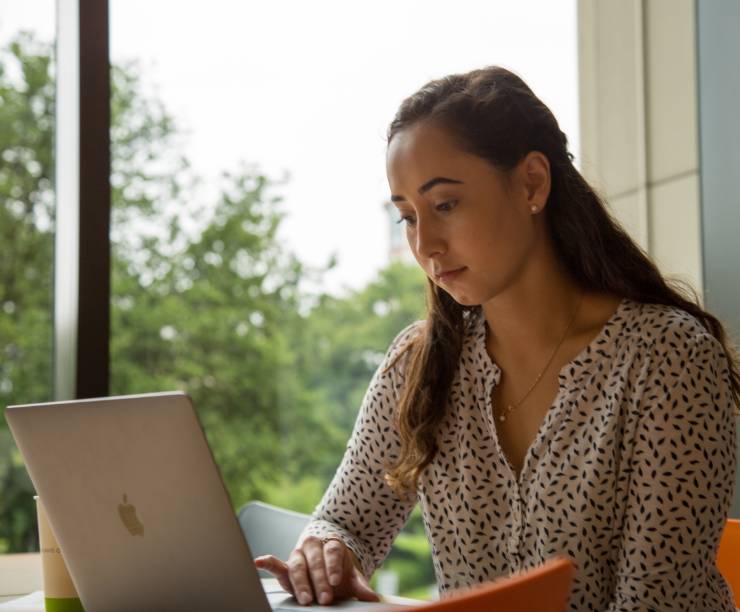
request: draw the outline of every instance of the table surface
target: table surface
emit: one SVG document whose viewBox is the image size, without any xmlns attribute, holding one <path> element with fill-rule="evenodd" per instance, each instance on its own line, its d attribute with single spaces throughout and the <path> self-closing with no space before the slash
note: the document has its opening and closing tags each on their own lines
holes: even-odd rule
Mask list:
<svg viewBox="0 0 740 612">
<path fill-rule="evenodd" d="M 41 591 L 43 587 L 40 553 L 0 554 L 0 603 L 8 602 Z M 383 600 L 387 603 L 393 603 L 403 605 L 411 605 L 423 603 L 417 600 L 393 596 L 384 596 Z M 273 579 L 263 579 L 263 586 L 277 587 L 277 581 Z M 43 609 L 29 605 L 28 610 Z"/>
<path fill-rule="evenodd" d="M 0 555 L 0 602 L 7 601 L 38 590 L 42 589 L 42 581 L 40 553 L 21 553 L 19 554 L 8 554 Z"/>
</svg>

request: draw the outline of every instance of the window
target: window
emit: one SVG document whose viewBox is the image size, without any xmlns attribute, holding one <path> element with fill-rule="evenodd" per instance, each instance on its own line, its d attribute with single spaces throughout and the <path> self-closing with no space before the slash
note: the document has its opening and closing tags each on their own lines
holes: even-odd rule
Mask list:
<svg viewBox="0 0 740 612">
<path fill-rule="evenodd" d="M 0 3 L 0 239 L 2 255 L 0 259 L 0 406 L 50 400 L 52 396 L 53 360 L 52 337 L 54 222 L 53 151 L 54 109 L 54 65 L 53 40 L 55 9 L 54 0 L 36 1 L 27 3 Z M 34 490 L 3 418 L 0 422 L 0 553 L 37 549 L 37 535 L 35 521 Z"/>
</svg>

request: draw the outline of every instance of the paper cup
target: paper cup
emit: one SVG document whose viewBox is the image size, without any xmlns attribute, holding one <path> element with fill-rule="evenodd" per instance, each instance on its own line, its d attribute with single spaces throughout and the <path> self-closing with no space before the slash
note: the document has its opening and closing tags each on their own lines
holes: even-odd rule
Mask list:
<svg viewBox="0 0 740 612">
<path fill-rule="evenodd" d="M 49 524 L 45 510 L 38 496 L 33 496 L 37 503 L 37 510 L 40 548 L 42 564 L 42 577 L 46 612 L 85 612 L 70 576 L 57 541 Z"/>
</svg>

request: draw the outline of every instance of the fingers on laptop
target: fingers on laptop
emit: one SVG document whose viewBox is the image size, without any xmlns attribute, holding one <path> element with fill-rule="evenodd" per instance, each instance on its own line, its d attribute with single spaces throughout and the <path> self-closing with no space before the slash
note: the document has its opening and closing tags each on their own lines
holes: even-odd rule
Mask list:
<svg viewBox="0 0 740 612">
<path fill-rule="evenodd" d="M 341 598 L 348 597 L 355 597 L 361 601 L 380 601 L 380 597 L 371 588 L 367 580 L 357 565 L 353 555 L 348 547 L 341 541 L 337 539 L 330 539 L 325 541 L 324 548 L 324 555 L 330 583 L 334 588 L 335 595 Z"/>
<path fill-rule="evenodd" d="M 273 555 L 258 556 L 254 560 L 257 569 L 267 571 L 273 574 L 282 588 L 293 595 L 293 589 L 290 581 L 288 565 Z"/>
<path fill-rule="evenodd" d="M 379 597 L 371 588 L 362 573 L 356 569 L 346 545 L 337 539 L 324 542 L 317 538 L 309 536 L 303 542 L 301 547 L 292 551 L 286 564 L 272 554 L 255 558 L 256 568 L 268 571 L 274 575 L 284 590 L 294 595 L 300 604 L 309 605 L 315 601 L 322 605 L 331 604 L 335 598 L 355 597 L 362 601 L 380 601 Z"/>
<path fill-rule="evenodd" d="M 294 550 L 289 557 L 288 565 L 290 570 L 290 577 L 294 587 L 298 601 L 302 604 L 312 603 L 312 586 L 318 603 L 322 605 L 329 605 L 333 599 L 333 588 L 329 583 L 324 555 L 324 545 L 321 540 L 315 537 L 308 537 L 303 542 L 301 549 Z"/>
<path fill-rule="evenodd" d="M 289 576 L 292 587 L 291 589 L 294 595 L 300 604 L 307 605 L 313 601 L 313 595 L 310 578 L 308 572 L 308 564 L 303 552 L 299 548 L 291 552 L 287 563 L 289 572 Z"/>
<path fill-rule="evenodd" d="M 329 584 L 335 587 L 341 585 L 343 578 L 343 568 L 346 562 L 347 558 L 345 545 L 337 539 L 332 539 L 325 542 L 323 546 L 323 552 Z"/>
</svg>

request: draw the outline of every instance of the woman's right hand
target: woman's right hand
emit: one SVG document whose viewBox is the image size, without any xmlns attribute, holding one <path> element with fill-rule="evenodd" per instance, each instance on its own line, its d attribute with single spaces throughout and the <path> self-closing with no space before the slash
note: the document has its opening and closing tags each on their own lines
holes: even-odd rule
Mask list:
<svg viewBox="0 0 740 612">
<path fill-rule="evenodd" d="M 309 536 L 303 541 L 301 546 L 292 551 L 286 563 L 272 555 L 267 555 L 255 558 L 255 564 L 258 569 L 268 571 L 274 575 L 283 589 L 294 595 L 300 604 L 309 605 L 316 602 L 322 605 L 328 605 L 337 600 L 356 597 L 360 601 L 380 601 L 379 597 L 370 587 L 366 579 L 358 567 L 354 555 L 340 539 L 329 539 L 324 541 L 314 536 Z"/>
</svg>

